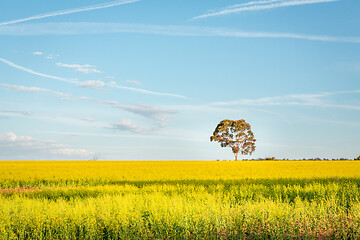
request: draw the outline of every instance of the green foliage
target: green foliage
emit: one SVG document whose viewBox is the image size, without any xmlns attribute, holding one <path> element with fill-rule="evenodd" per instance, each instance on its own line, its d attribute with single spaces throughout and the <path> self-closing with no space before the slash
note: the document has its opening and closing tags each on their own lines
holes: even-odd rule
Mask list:
<svg viewBox="0 0 360 240">
<path fill-rule="evenodd" d="M 251 131 L 251 127 L 249 123 L 246 123 L 244 119 L 238 120 L 231 120 L 225 119 L 220 122 L 217 126 L 211 137 L 210 136 L 210 141 L 215 141 L 219 142 L 221 147 L 230 147 L 235 156 L 235 160 L 237 161 L 239 150 L 242 155 L 252 154 L 253 151 L 255 151 L 255 141 L 253 132 Z"/>
</svg>

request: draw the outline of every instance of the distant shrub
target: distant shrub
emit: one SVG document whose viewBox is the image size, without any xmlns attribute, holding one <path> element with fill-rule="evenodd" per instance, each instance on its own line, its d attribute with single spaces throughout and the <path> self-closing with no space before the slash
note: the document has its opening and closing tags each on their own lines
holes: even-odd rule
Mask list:
<svg viewBox="0 0 360 240">
<path fill-rule="evenodd" d="M 273 161 L 277 159 L 274 157 L 268 157 L 264 159 L 268 161 Z"/>
<path fill-rule="evenodd" d="M 360 154 L 358 157 L 353 160 L 360 160 Z"/>
</svg>

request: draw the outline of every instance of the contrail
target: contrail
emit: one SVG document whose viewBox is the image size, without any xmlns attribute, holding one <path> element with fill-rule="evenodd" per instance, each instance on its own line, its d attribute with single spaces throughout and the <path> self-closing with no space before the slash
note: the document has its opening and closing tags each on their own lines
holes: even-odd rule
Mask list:
<svg viewBox="0 0 360 240">
<path fill-rule="evenodd" d="M 59 11 L 57 12 L 46 13 L 25 18 L 9 21 L 0 23 L 0 27 L 1 26 L 23 22 L 32 20 L 36 19 L 40 19 L 50 17 L 75 13 L 80 12 L 94 10 L 111 7 L 124 4 L 132 3 L 140 1 L 141 0 L 129 0 L 125 1 L 124 0 L 120 1 L 117 1 L 100 4 L 85 7 L 73 9 Z"/>
<path fill-rule="evenodd" d="M 181 95 L 169 93 L 156 92 L 147 90 L 145 89 L 129 87 L 117 85 L 112 86 L 110 87 L 121 89 L 128 90 L 132 91 L 139 92 L 152 95 L 167 96 L 179 98 L 188 99 L 188 97 Z"/>
<path fill-rule="evenodd" d="M 302 0 L 284 1 L 270 0 L 268 1 L 263 1 L 251 2 L 240 4 L 229 6 L 222 10 L 216 12 L 204 14 L 199 16 L 193 17 L 192 20 L 216 16 L 232 14 L 232 13 L 236 13 L 248 11 L 256 11 L 276 8 L 294 6 L 301 5 L 314 4 L 318 3 L 335 2 L 339 0 Z"/>
<path fill-rule="evenodd" d="M 0 61 L 3 62 L 8 65 L 15 68 L 20 70 L 26 72 L 39 76 L 52 79 L 58 80 L 71 83 L 75 83 L 78 81 L 76 80 L 66 79 L 61 77 L 45 74 L 33 71 L 33 70 L 20 66 L 12 62 L 2 58 L 0 58 Z"/>
<path fill-rule="evenodd" d="M 272 3 L 283 2 L 288 1 L 286 0 L 265 0 L 261 1 L 252 1 L 244 3 L 236 4 L 223 8 L 224 9 L 228 9 L 242 7 L 254 5 L 259 5 L 259 4 L 263 5 Z"/>
</svg>

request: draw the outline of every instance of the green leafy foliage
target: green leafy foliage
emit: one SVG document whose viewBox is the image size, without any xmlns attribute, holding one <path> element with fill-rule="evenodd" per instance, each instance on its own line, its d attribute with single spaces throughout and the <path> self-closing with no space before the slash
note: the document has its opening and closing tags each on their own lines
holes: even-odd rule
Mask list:
<svg viewBox="0 0 360 240">
<path fill-rule="evenodd" d="M 235 156 L 235 160 L 237 161 L 239 151 L 243 155 L 253 154 L 251 153 L 255 151 L 255 141 L 253 132 L 251 131 L 251 127 L 249 123 L 246 123 L 244 119 L 238 120 L 231 120 L 225 119 L 220 122 L 217 126 L 215 130 L 210 138 L 210 141 L 215 141 L 219 142 L 221 147 L 230 147 Z"/>
</svg>

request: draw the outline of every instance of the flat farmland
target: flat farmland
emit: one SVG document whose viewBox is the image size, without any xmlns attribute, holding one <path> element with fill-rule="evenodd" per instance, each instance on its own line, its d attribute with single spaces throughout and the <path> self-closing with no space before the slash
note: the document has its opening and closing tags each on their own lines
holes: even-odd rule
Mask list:
<svg viewBox="0 0 360 240">
<path fill-rule="evenodd" d="M 360 162 L 355 161 L 211 161 L 20 161 L 1 161 L 0 166 L 0 239 L 360 239 Z"/>
</svg>

